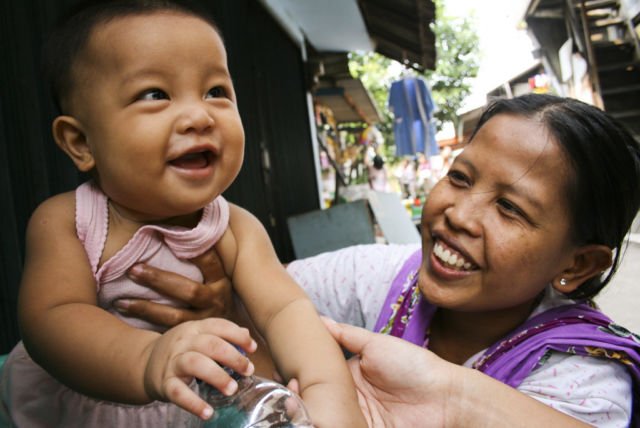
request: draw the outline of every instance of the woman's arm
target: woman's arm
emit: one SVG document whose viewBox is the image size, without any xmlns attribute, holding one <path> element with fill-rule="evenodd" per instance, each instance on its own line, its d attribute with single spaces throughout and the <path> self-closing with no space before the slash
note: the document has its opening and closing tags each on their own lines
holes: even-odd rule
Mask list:
<svg viewBox="0 0 640 428">
<path fill-rule="evenodd" d="M 142 299 L 131 299 L 116 301 L 114 304 L 119 311 L 129 316 L 143 319 L 154 324 L 172 327 L 186 321 L 198 320 L 213 317 L 225 318 L 237 322 L 238 317 L 234 303 L 232 286 L 216 250 L 212 248 L 201 255 L 191 260 L 200 270 L 203 275 L 203 283 L 196 282 L 189 278 L 172 272 L 166 271 L 141 263 L 134 265 L 128 272 L 128 276 L 137 283 L 152 289 L 165 296 L 184 303 L 186 307 L 178 307 Z"/>
<path fill-rule="evenodd" d="M 325 323 L 335 339 L 348 350 L 357 355 L 348 362 L 358 391 L 361 408 L 371 427 L 398 426 L 463 426 L 486 427 L 508 426 L 529 427 L 573 427 L 588 426 L 533 399 L 506 385 L 475 370 L 452 364 L 441 359 L 431 352 L 401 339 L 368 331 L 360 328 L 337 323 L 325 318 Z"/>
<path fill-rule="evenodd" d="M 393 280 L 409 256 L 419 249 L 419 245 L 399 245 L 369 244 L 349 247 L 294 261 L 287 266 L 287 271 L 303 289 L 315 305 L 319 313 L 341 322 L 373 330 Z"/>
<path fill-rule="evenodd" d="M 623 427 L 629 426 L 633 411 L 633 380 L 625 365 L 609 359 L 556 352 L 550 352 L 544 359 L 544 364 L 540 365 L 527 376 L 517 388 L 522 393 L 575 418 L 589 423 L 600 428 Z"/>
<path fill-rule="evenodd" d="M 170 400 L 200 414 L 206 406 L 184 383 L 184 379 L 196 376 L 207 379 L 210 383 L 228 389 L 233 387 L 232 381 L 211 358 L 242 372 L 250 371 L 249 363 L 227 340 L 238 344 L 250 352 L 253 345 L 248 332 L 224 320 L 204 321 L 180 325 L 161 336 L 157 333 L 133 328 L 98 307 L 96 303 L 96 285 L 83 247 L 75 233 L 75 195 L 71 192 L 51 198 L 34 211 L 27 230 L 27 251 L 19 298 L 19 317 L 25 346 L 34 360 L 61 382 L 78 391 L 96 398 L 135 404 L 148 402 L 154 399 Z"/>
<path fill-rule="evenodd" d="M 288 273 L 305 292 L 312 301 L 318 312 L 341 322 L 373 329 L 390 284 L 400 268 L 409 256 L 418 249 L 419 245 L 392 245 L 370 244 L 350 247 L 291 262 L 286 267 Z M 139 299 L 132 299 L 122 304 L 116 303 L 120 311 L 130 316 L 140 318 L 156 324 L 172 327 L 182 322 L 210 317 L 222 317 L 236 321 L 236 308 L 233 303 L 231 285 L 222 266 L 216 251 L 213 249 L 192 260 L 204 274 L 204 283 L 198 283 L 188 278 L 139 263 L 135 272 L 131 269 L 128 274 L 133 280 L 154 290 L 165 296 L 183 302 L 186 307 L 176 307 Z"/>
<path fill-rule="evenodd" d="M 312 303 L 286 272 L 277 257 L 266 232 L 257 219 L 241 208 L 230 205 L 230 234 L 226 234 L 216 246 L 237 292 L 256 326 L 267 342 L 279 371 L 285 379 L 295 378 L 299 380 L 302 396 L 307 405 L 313 421 L 319 426 L 363 426 L 364 422 L 357 405 L 355 390 L 342 353 L 321 322 Z"/>
</svg>

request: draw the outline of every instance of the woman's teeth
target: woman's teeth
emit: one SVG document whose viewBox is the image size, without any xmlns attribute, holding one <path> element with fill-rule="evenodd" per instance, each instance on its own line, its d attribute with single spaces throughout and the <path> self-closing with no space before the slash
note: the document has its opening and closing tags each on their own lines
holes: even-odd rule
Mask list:
<svg viewBox="0 0 640 428">
<path fill-rule="evenodd" d="M 462 270 L 470 270 L 473 266 L 470 262 L 466 261 L 462 255 L 453 251 L 449 249 L 445 249 L 439 242 L 435 243 L 433 251 L 436 257 L 446 265 L 451 268 Z"/>
</svg>

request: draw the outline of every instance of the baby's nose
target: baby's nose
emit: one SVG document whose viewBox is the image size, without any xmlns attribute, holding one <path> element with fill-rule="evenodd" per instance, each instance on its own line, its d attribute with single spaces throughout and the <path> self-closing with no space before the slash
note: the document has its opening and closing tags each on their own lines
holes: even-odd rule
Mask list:
<svg viewBox="0 0 640 428">
<path fill-rule="evenodd" d="M 208 131 L 215 125 L 215 122 L 213 116 L 209 110 L 210 108 L 204 103 L 192 103 L 184 108 L 178 121 L 178 131 L 182 133 L 195 132 L 200 133 Z"/>
</svg>

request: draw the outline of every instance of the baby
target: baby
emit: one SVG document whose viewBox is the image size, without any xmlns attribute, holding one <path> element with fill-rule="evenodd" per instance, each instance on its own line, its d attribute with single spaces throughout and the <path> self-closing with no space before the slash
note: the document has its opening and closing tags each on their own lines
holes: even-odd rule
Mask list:
<svg viewBox="0 0 640 428">
<path fill-rule="evenodd" d="M 163 298 L 129 279 L 126 271 L 139 261 L 202 281 L 201 273 L 188 261 L 215 246 L 227 273 L 258 331 L 264 336 L 283 379 L 298 378 L 303 399 L 316 426 L 362 426 L 364 422 L 342 352 L 322 325 L 311 302 L 283 269 L 260 222 L 249 213 L 219 196 L 237 176 L 243 160 L 244 135 L 222 39 L 216 25 L 208 18 L 186 7 L 163 1 L 130 1 L 101 2 L 78 12 L 53 34 L 49 44 L 48 66 L 54 95 L 62 113 L 52 124 L 55 141 L 81 171 L 91 174 L 92 179 L 71 192 L 54 196 L 36 208 L 27 230 L 27 253 L 19 300 L 19 314 L 24 341 L 15 348 L 3 369 L 2 402 L 16 426 L 159 426 L 166 423 L 172 405 L 156 401 L 169 401 L 207 420 L 214 411 L 188 386 L 196 377 L 231 395 L 238 385 L 219 365 L 250 375 L 255 367 L 238 349 L 251 353 L 256 347 L 247 330 L 220 318 L 186 322 L 168 330 L 121 316 L 113 305 L 118 298 Z"/>
</svg>

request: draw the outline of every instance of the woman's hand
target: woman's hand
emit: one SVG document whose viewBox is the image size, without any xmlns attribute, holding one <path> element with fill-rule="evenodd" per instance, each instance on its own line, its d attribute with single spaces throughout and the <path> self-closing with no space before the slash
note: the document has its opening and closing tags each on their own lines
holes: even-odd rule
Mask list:
<svg viewBox="0 0 640 428">
<path fill-rule="evenodd" d="M 332 335 L 343 347 L 356 355 L 348 362 L 357 389 L 360 406 L 370 427 L 405 426 L 437 427 L 452 426 L 586 427 L 583 423 L 556 410 L 478 371 L 447 362 L 430 351 L 398 338 L 335 322 L 325 318 L 325 324 Z"/>
<path fill-rule="evenodd" d="M 358 392 L 360 405 L 370 427 L 397 426 L 452 426 L 447 419 L 446 409 L 447 399 L 451 398 L 448 390 L 450 381 L 456 381 L 448 369 L 450 364 L 439 358 L 427 350 L 395 337 L 374 333 L 364 329 L 344 324 L 339 324 L 327 318 L 323 318 L 328 329 L 332 335 L 342 346 L 355 355 L 348 363 Z"/>
<path fill-rule="evenodd" d="M 211 317 L 219 317 L 233 320 L 235 311 L 234 307 L 232 286 L 225 272 L 221 261 L 214 248 L 191 260 L 202 272 L 204 279 L 204 283 L 198 283 L 178 274 L 155 268 L 145 264 L 136 264 L 128 272 L 129 277 L 139 284 L 146 286 L 165 296 L 184 302 L 188 308 L 178 308 L 142 299 L 132 299 L 116 301 L 115 305 L 118 310 L 128 315 L 148 321 L 155 324 L 172 327 L 186 321 L 203 319 Z"/>
</svg>

